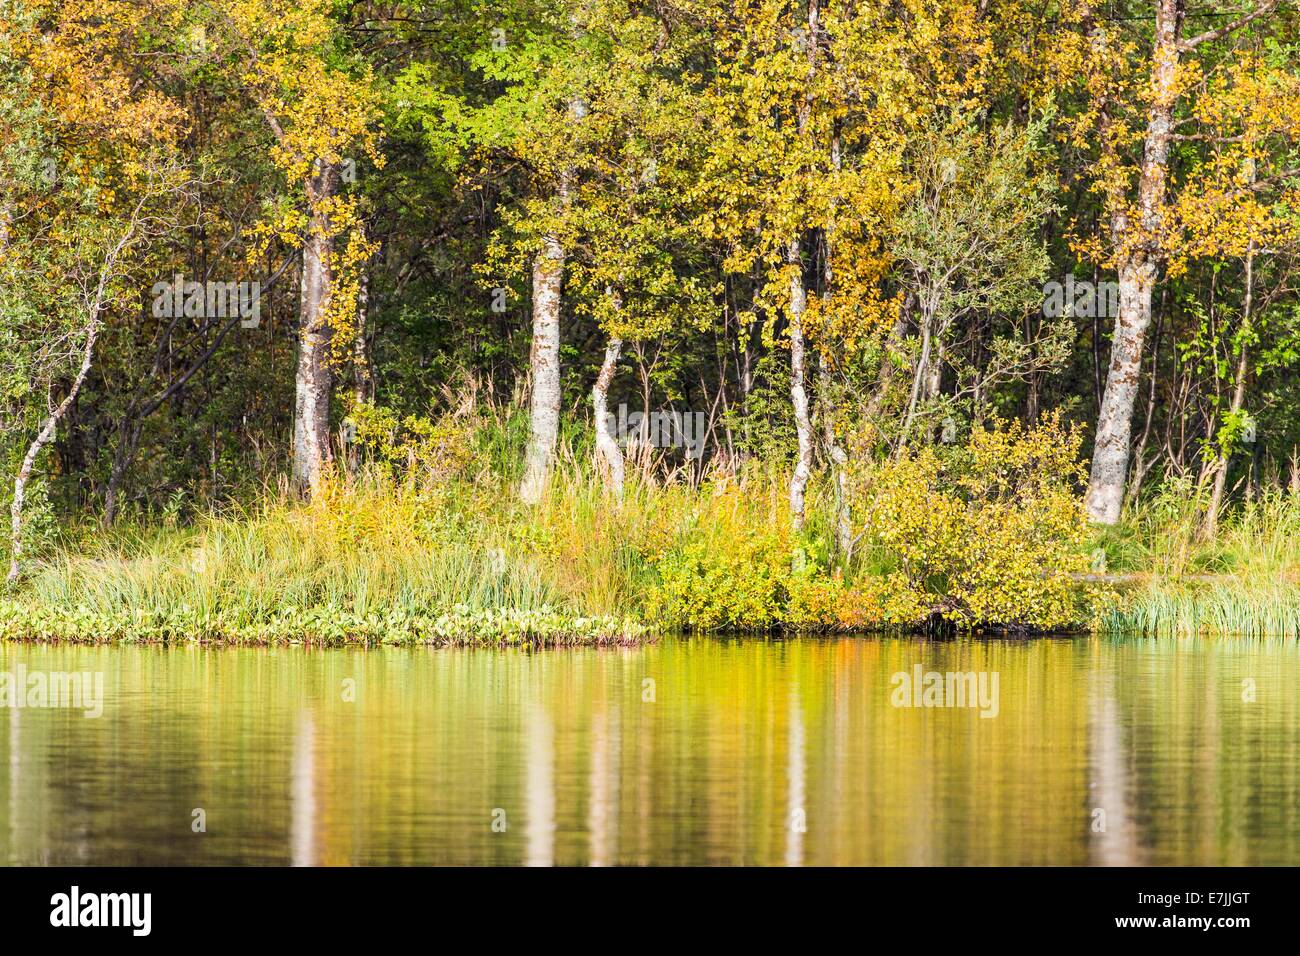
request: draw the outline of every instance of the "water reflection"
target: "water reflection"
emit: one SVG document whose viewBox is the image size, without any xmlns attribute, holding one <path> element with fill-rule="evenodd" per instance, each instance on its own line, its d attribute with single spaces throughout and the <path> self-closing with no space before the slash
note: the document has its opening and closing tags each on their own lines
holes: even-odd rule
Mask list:
<svg viewBox="0 0 1300 956">
<path fill-rule="evenodd" d="M 8 755 L 7 767 L 8 795 L 8 843 L 14 845 L 20 828 L 21 796 L 21 776 L 22 748 L 20 740 L 20 732 L 22 724 L 21 711 L 14 710 L 9 714 Z"/>
<path fill-rule="evenodd" d="M 618 816 L 619 780 L 619 742 L 617 717 L 602 706 L 593 716 L 588 817 L 588 829 L 590 836 L 590 866 L 607 866 L 617 850 L 617 834 L 612 825 Z"/>
<path fill-rule="evenodd" d="M 1091 738 L 1090 785 L 1093 799 L 1091 832 L 1092 862 L 1104 865 L 1138 865 L 1140 861 L 1137 851 L 1136 828 L 1129 804 L 1129 793 L 1121 726 L 1118 717 L 1118 706 L 1113 695 L 1113 681 L 1106 676 L 1091 681 L 1093 691 L 1090 696 L 1092 729 Z"/>
<path fill-rule="evenodd" d="M 292 862 L 294 866 L 312 866 L 316 860 L 314 831 L 316 814 L 315 795 L 314 753 L 313 749 L 315 732 L 313 719 L 310 711 L 304 711 L 299 718 L 295 735 L 292 774 L 293 805 L 292 810 Z"/>
<path fill-rule="evenodd" d="M 537 703 L 530 708 L 525 737 L 527 744 L 526 763 L 527 838 L 528 842 L 527 863 L 531 866 L 551 866 L 555 861 L 554 852 L 555 813 L 553 732 L 549 716 L 541 704 Z"/>
<path fill-rule="evenodd" d="M 1300 864 L 1300 650 L 1289 642 L 1065 640 L 929 643 L 882 639 L 726 641 L 700 639 L 630 649 L 521 651 L 90 648 L 0 645 L 0 670 L 103 671 L 105 712 L 96 720 L 71 710 L 1 708 L 0 859 L 8 863 L 577 864 Z M 997 673 L 1000 698 L 996 719 L 968 707 L 893 706 L 890 680 L 919 666 L 926 672 Z M 190 830 L 194 807 L 206 810 L 207 832 Z"/>
<path fill-rule="evenodd" d="M 803 861 L 803 835 L 806 830 L 805 793 L 805 745 L 804 728 L 798 693 L 797 688 L 791 693 L 788 738 L 787 773 L 788 787 L 788 832 L 785 856 L 786 866 L 800 866 Z"/>
</svg>

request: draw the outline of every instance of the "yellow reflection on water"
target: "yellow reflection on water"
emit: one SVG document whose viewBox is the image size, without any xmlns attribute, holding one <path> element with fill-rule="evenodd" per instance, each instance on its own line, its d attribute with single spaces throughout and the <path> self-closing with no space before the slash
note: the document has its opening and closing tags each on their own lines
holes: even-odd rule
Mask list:
<svg viewBox="0 0 1300 956">
<path fill-rule="evenodd" d="M 619 865 L 634 864 L 1294 864 L 1300 861 L 1300 653 L 1294 643 L 1266 641 L 1077 640 L 919 642 L 893 639 L 669 640 L 641 648 L 516 651 L 408 649 L 356 650 L 0 646 L 0 671 L 103 672 L 103 716 L 90 720 L 74 709 L 0 707 L 5 774 L 0 775 L 0 859 L 10 863 L 183 863 Z M 996 708 L 951 696 L 960 679 L 930 697 L 895 692 L 916 675 L 996 675 Z M 206 813 L 206 832 L 191 829 L 195 807 Z"/>
</svg>

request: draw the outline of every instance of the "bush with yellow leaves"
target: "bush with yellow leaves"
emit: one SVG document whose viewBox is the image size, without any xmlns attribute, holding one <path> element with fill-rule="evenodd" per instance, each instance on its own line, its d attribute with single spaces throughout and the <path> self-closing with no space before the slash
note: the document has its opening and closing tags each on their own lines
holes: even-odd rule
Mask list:
<svg viewBox="0 0 1300 956">
<path fill-rule="evenodd" d="M 1078 429 L 1065 429 L 1057 415 L 1028 430 L 1019 424 L 995 422 L 992 428 L 976 427 L 966 446 L 949 450 L 921 449 L 879 468 L 871 482 L 865 519 L 867 539 L 882 563 L 893 568 L 919 605 L 963 627 L 1062 629 L 1086 620 L 1086 594 L 1073 576 L 1087 570 L 1087 523 L 1079 492 L 1083 480 Z"/>
<path fill-rule="evenodd" d="M 765 631 L 769 630 L 841 632 L 916 626 L 926 620 L 928 610 L 902 574 L 863 573 L 845 578 L 844 570 L 828 568 L 829 553 L 813 535 L 792 531 L 783 479 L 775 474 L 757 481 L 721 478 L 705 485 L 688 517 L 646 554 L 656 578 L 646 597 L 647 619 L 661 626 L 696 631 Z"/>
<path fill-rule="evenodd" d="M 734 630 L 767 630 L 784 622 L 791 581 L 795 574 L 794 538 L 778 484 L 759 481 L 751 482 L 724 478 L 706 485 L 685 519 L 650 554 L 657 581 L 646 598 L 649 620 L 693 631 Z"/>
<path fill-rule="evenodd" d="M 357 448 L 370 460 L 390 469 L 391 474 L 427 487 L 436 486 L 465 472 L 473 458 L 473 423 L 448 414 L 436 419 L 422 416 L 399 417 L 388 408 L 364 402 L 355 404 L 347 417 L 354 431 L 353 439 Z"/>
</svg>

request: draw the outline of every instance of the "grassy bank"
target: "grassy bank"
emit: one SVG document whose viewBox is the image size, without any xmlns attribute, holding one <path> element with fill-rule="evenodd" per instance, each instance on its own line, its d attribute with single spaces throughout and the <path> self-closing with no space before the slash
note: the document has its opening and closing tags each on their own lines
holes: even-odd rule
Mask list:
<svg viewBox="0 0 1300 956">
<path fill-rule="evenodd" d="M 1206 502 L 1192 487 L 1175 483 L 1154 498 L 1129 511 L 1122 526 L 1097 534 L 1096 546 L 1106 552 L 1108 571 L 1134 576 L 1131 584 L 1117 589 L 1101 615 L 1100 625 L 1106 629 L 1147 635 L 1181 637 L 1203 635 L 1300 637 L 1300 493 L 1274 488 L 1235 506 L 1219 524 L 1211 540 L 1204 537 L 1203 524 Z"/>
<path fill-rule="evenodd" d="M 1202 539 L 1198 496 L 1176 488 L 1136 509 L 1122 526 L 1100 532 L 1087 528 L 1079 508 L 1076 440 L 1051 423 L 1041 429 L 981 432 L 962 449 L 924 452 L 853 474 L 855 550 L 848 561 L 833 545 L 829 488 L 814 482 L 804 529 L 791 525 L 783 471 L 758 469 L 665 477 L 634 467 L 619 501 L 578 455 L 563 455 L 543 502 L 529 509 L 516 501 L 511 475 L 441 466 L 425 474 L 370 465 L 308 502 L 268 489 L 253 504 L 183 521 L 132 521 L 109 531 L 95 524 L 67 529 L 0 602 L 0 638 L 47 640 L 547 644 L 637 642 L 663 631 L 835 632 L 952 629 L 1023 632 L 1104 629 L 1153 635 L 1232 634 L 1300 635 L 1300 496 L 1276 491 L 1230 512 L 1212 541 Z M 1101 587 L 1081 580 L 1100 565 L 1123 583 Z"/>
<path fill-rule="evenodd" d="M 586 611 L 526 548 L 511 548 L 502 524 L 476 511 L 451 505 L 474 500 L 449 486 L 431 492 L 372 478 L 339 484 L 317 500 L 305 504 L 283 494 L 270 494 L 255 508 L 205 516 L 186 527 L 127 526 L 107 533 L 91 528 L 73 531 L 51 556 L 37 563 L 17 592 L 0 599 L 0 635 L 10 638 L 88 640 L 207 640 L 245 643 L 322 642 L 520 643 L 627 642 L 640 639 L 647 630 L 629 616 Z"/>
<path fill-rule="evenodd" d="M 65 640 L 206 640 L 248 643 L 361 641 L 449 643 L 625 643 L 653 636 L 648 621 L 666 621 L 660 563 L 683 540 L 731 556 L 735 580 L 728 591 L 736 615 L 752 614 L 759 628 L 771 627 L 781 581 L 741 563 L 757 558 L 790 565 L 791 543 L 779 478 L 756 474 L 702 487 L 631 480 L 620 505 L 587 470 L 570 465 L 558 469 L 546 499 L 534 509 L 518 504 L 507 480 L 442 480 L 428 486 L 375 472 L 337 483 L 315 501 L 303 502 L 283 493 L 269 493 L 253 507 L 202 516 L 186 526 L 129 525 L 107 532 L 95 526 L 69 530 L 48 555 L 34 563 L 17 590 L 0 597 L 0 637 Z M 691 622 L 673 616 L 667 626 L 688 627 Z M 738 538 L 751 539 L 733 554 Z"/>
</svg>

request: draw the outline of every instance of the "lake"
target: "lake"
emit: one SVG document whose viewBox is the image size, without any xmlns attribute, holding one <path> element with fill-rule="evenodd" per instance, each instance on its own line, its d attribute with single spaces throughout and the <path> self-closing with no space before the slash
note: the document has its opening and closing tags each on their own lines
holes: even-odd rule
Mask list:
<svg viewBox="0 0 1300 956">
<path fill-rule="evenodd" d="M 1300 651 L 1292 641 L 1076 639 L 922 641 L 880 638 L 790 639 L 665 639 L 646 647 L 544 651 L 416 648 L 346 649 L 0 645 L 0 670 L 9 691 L 0 707 L 0 858 L 9 864 L 558 864 L 1220 865 L 1300 863 Z"/>
</svg>

